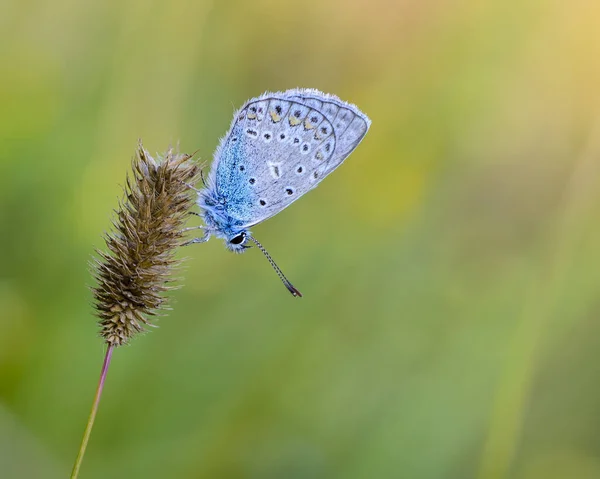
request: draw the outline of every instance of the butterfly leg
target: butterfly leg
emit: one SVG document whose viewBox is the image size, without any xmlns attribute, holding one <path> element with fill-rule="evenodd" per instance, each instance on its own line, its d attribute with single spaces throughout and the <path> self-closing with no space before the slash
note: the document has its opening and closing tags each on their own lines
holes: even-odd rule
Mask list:
<svg viewBox="0 0 600 479">
<path fill-rule="evenodd" d="M 186 232 L 201 229 L 205 229 L 205 227 L 200 225 L 199 226 L 195 226 L 182 229 L 181 232 Z"/>
<path fill-rule="evenodd" d="M 193 186 L 183 181 L 181 181 L 181 184 L 185 185 L 188 188 L 193 190 L 197 193 L 199 193 L 201 191 Z"/>
<path fill-rule="evenodd" d="M 206 242 L 210 238 L 210 234 L 207 230 L 207 232 L 205 232 L 203 236 L 198 238 L 194 238 L 182 244 L 182 246 L 187 246 L 193 244 Z M 183 231 L 194 229 L 199 229 L 197 228 L 188 228 Z"/>
<path fill-rule="evenodd" d="M 194 186 L 182 181 L 181 183 L 190 189 L 194 190 L 196 193 L 200 193 L 201 190 L 200 190 L 195 187 Z M 204 176 L 203 170 L 201 168 L 200 173 L 201 180 L 204 186 L 207 187 L 207 183 Z"/>
</svg>

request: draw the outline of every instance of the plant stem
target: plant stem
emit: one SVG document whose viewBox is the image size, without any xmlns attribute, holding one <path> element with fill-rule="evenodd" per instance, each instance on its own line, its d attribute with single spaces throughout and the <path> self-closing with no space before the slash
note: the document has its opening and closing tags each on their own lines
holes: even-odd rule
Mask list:
<svg viewBox="0 0 600 479">
<path fill-rule="evenodd" d="M 79 471 L 87 446 L 98 408 L 104 385 L 107 373 L 110 363 L 114 346 L 110 343 L 107 348 L 103 364 L 99 381 L 93 403 L 87 423 L 79 450 L 70 478 L 75 479 L 78 477 Z"/>
</svg>

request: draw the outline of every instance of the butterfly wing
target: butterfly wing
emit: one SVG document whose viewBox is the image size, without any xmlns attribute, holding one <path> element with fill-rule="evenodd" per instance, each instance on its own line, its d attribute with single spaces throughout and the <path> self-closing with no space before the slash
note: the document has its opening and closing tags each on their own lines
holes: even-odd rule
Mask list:
<svg viewBox="0 0 600 479">
<path fill-rule="evenodd" d="M 359 144 L 367 133 L 371 123 L 370 119 L 354 105 L 343 101 L 333 95 L 326 94 L 313 89 L 294 90 L 291 96 L 304 104 L 321 112 L 332 125 L 337 140 L 336 148 L 325 169 L 327 175 L 340 165 Z"/>
<path fill-rule="evenodd" d="M 210 181 L 218 196 L 225 198 L 225 209 L 228 215 L 245 228 L 255 225 L 275 215 L 318 184 L 345 160 L 361 141 L 370 127 L 370 119 L 355 106 L 344 102 L 337 97 L 314 90 L 303 90 L 299 89 L 278 93 L 267 93 L 258 98 L 250 100 L 236 113 L 230 129 L 217 150 Z"/>
</svg>

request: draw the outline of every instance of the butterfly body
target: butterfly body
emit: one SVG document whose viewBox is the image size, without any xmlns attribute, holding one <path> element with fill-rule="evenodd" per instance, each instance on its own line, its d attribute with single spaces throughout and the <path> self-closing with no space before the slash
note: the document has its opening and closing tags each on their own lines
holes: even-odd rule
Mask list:
<svg viewBox="0 0 600 479">
<path fill-rule="evenodd" d="M 197 241 L 206 241 L 212 234 L 225 240 L 227 248 L 235 252 L 244 252 L 247 237 L 258 244 L 250 235 L 249 228 L 275 215 L 316 186 L 343 162 L 362 140 L 370 126 L 370 119 L 356 107 L 334 96 L 311 89 L 295 89 L 283 92 L 267 93 L 248 101 L 235 114 L 229 131 L 222 139 L 215 153 L 214 162 L 205 188 L 199 192 L 198 201 L 205 224 L 205 236 Z"/>
</svg>

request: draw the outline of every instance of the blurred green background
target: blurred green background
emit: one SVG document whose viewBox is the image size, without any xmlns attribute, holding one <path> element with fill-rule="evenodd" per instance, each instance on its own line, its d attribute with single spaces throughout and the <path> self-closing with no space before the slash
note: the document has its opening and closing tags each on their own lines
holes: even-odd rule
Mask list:
<svg viewBox="0 0 600 479">
<path fill-rule="evenodd" d="M 88 262 L 109 224 L 139 137 L 152 153 L 176 143 L 208 162 L 236 107 L 264 91 L 313 86 L 357 104 L 374 122 L 368 135 L 347 163 L 309 195 L 253 231 L 305 297 L 293 300 L 256 248 L 241 257 L 228 253 L 219 240 L 187 249 L 184 287 L 173 294 L 173 309 L 156 330 L 115 353 L 81 478 L 474 478 L 479 479 L 600 478 L 600 195 L 600 3 L 592 1 L 385 0 L 276 2 L 110 0 L 102 2 L 11 0 L 0 3 L 0 478 L 63 478 L 70 472 L 95 389 L 104 350 L 92 313 Z"/>
</svg>

